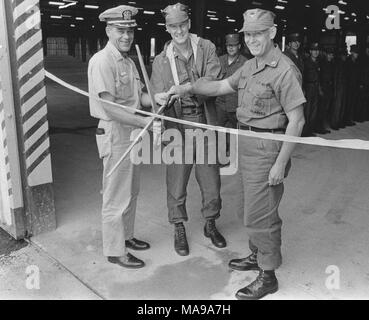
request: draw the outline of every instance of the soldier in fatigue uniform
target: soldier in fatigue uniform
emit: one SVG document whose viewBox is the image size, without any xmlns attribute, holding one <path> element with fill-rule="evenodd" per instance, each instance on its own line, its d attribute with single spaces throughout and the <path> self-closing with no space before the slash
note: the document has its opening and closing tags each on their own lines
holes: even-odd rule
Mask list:
<svg viewBox="0 0 369 320">
<path fill-rule="evenodd" d="M 219 81 L 211 81 L 203 78 L 192 84 L 172 87 L 168 93 L 162 95 L 161 99 L 165 100 L 168 95 L 183 96 L 190 94 L 198 94 L 210 96 L 218 96 L 238 92 L 239 101 L 237 113 L 240 129 L 259 132 L 284 133 L 294 136 L 300 136 L 304 124 L 303 105 L 306 101 L 302 89 L 297 67 L 275 46 L 273 41 L 277 32 L 274 22 L 275 15 L 270 11 L 259 9 L 254 9 L 245 11 L 243 32 L 246 44 L 255 58 L 249 60 L 235 73 L 229 78 Z M 247 300 L 259 299 L 278 290 L 278 282 L 274 271 L 282 264 L 281 247 L 281 228 L 282 222 L 278 212 L 278 208 L 284 191 L 283 182 L 288 173 L 290 166 L 290 158 L 294 147 L 294 143 L 284 143 L 277 141 L 252 138 L 240 136 L 239 141 L 239 160 L 244 192 L 244 214 L 246 228 L 249 236 L 249 246 L 252 253 L 248 257 L 229 261 L 229 267 L 236 270 L 260 270 L 257 279 L 236 293 L 236 298 Z"/>
<path fill-rule="evenodd" d="M 347 50 L 346 48 L 340 48 L 338 51 L 338 56 L 334 81 L 335 93 L 334 99 L 335 105 L 331 120 L 331 128 L 335 130 L 345 127 L 344 120 L 344 114 L 347 102 Z"/>
<path fill-rule="evenodd" d="M 299 52 L 299 51 L 301 44 L 301 35 L 298 33 L 292 33 L 287 36 L 287 43 L 288 47 L 284 52 L 284 54 L 290 58 L 295 64 L 298 68 L 301 73 L 302 77 L 303 76 L 304 70 L 304 60 L 302 56 Z"/>
<path fill-rule="evenodd" d="M 352 45 L 350 48 L 350 55 L 347 62 L 347 78 L 348 90 L 347 88 L 348 95 L 347 106 L 345 115 L 345 119 L 348 125 L 352 124 L 354 120 L 355 121 L 361 121 L 360 114 L 360 102 L 362 86 L 363 73 L 361 61 L 359 59 L 359 50 L 357 45 Z"/>
<path fill-rule="evenodd" d="M 321 66 L 320 77 L 320 81 L 323 95 L 321 99 L 321 103 L 319 108 L 318 119 L 318 128 L 321 130 L 325 130 L 328 126 L 332 126 L 332 123 L 335 106 L 335 83 L 336 65 L 334 53 L 334 48 L 327 48 L 326 53 L 326 57 L 322 59 Z"/>
<path fill-rule="evenodd" d="M 161 93 L 168 90 L 175 84 L 193 83 L 200 77 L 206 77 L 210 79 L 219 79 L 221 75 L 221 68 L 214 44 L 208 40 L 203 39 L 189 32 L 191 25 L 187 6 L 177 2 L 177 4 L 168 6 L 162 11 L 165 17 L 167 31 L 173 39 L 166 43 L 163 52 L 154 58 L 151 80 L 152 86 L 155 93 Z M 185 256 L 189 254 L 189 248 L 184 224 L 188 219 L 186 207 L 187 187 L 191 172 L 194 166 L 196 179 L 201 189 L 202 201 L 202 207 L 201 212 L 205 221 L 204 232 L 205 237 L 210 238 L 213 245 L 219 248 L 226 248 L 226 241 L 217 228 L 215 222 L 220 216 L 221 205 L 220 190 L 220 176 L 218 163 L 197 163 L 193 163 L 171 164 L 166 165 L 167 200 L 169 224 L 174 225 L 174 248 L 178 255 Z M 195 95 L 188 95 L 165 111 L 168 116 L 193 122 L 216 125 L 217 121 L 216 117 L 215 100 Z M 178 125 L 173 122 L 166 122 L 167 128 L 177 128 L 186 139 L 186 133 L 193 130 L 194 126 Z M 190 151 L 183 146 L 182 155 Z M 207 149 L 203 157 L 207 158 Z M 204 149 L 210 148 L 208 143 Z"/>
<path fill-rule="evenodd" d="M 143 117 L 114 106 L 95 100 L 99 98 L 127 106 L 134 110 L 142 107 L 151 105 L 148 95 L 140 90 L 143 86 L 134 62 L 127 56 L 134 39 L 134 29 L 137 25 L 134 17 L 137 13 L 137 8 L 122 5 L 105 11 L 99 16 L 100 20 L 107 23 L 106 32 L 109 40 L 105 48 L 93 56 L 89 61 L 88 72 L 89 93 L 96 98 L 90 98 L 90 112 L 92 116 L 100 120 L 96 133 L 96 137 L 99 156 L 103 161 L 103 194 L 102 217 L 103 253 L 107 258 L 109 262 L 128 268 L 142 268 L 146 263 L 127 252 L 127 248 L 134 250 L 147 250 L 151 245 L 134 237 L 134 226 L 140 177 L 140 166 L 134 165 L 128 156 L 108 178 L 107 174 L 119 160 L 131 143 L 130 139 L 131 133 L 134 129 L 146 126 L 151 118 Z"/>
<path fill-rule="evenodd" d="M 322 131 L 318 131 L 318 117 L 320 96 L 322 95 L 320 84 L 320 67 L 319 60 L 320 49 L 318 43 L 312 43 L 310 46 L 310 56 L 305 60 L 303 84 L 304 84 L 305 91 L 307 103 L 304 109 L 305 119 L 305 125 L 303 133 L 303 136 L 309 136 L 313 135 L 313 132 L 324 133 L 326 132 Z"/>
<path fill-rule="evenodd" d="M 362 81 L 363 86 L 362 90 L 363 96 L 363 101 L 362 99 L 363 107 L 363 119 L 367 121 L 368 119 L 369 121 L 369 45 L 367 42 L 365 51 L 365 55 L 363 59 L 363 83 Z"/>
<path fill-rule="evenodd" d="M 227 53 L 219 58 L 222 70 L 222 78 L 227 78 L 236 72 L 248 60 L 240 52 L 241 47 L 239 34 L 229 34 L 225 36 Z M 229 95 L 218 97 L 216 101 L 218 125 L 229 128 L 237 128 L 237 122 L 236 111 L 238 103 L 238 99 L 237 92 Z M 229 136 L 227 133 L 227 151 L 229 151 Z"/>
</svg>

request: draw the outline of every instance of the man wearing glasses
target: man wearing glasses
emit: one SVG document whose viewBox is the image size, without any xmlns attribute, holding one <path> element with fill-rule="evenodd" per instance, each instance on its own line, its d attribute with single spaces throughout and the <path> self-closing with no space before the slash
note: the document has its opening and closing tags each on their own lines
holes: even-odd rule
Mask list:
<svg viewBox="0 0 369 320">
<path fill-rule="evenodd" d="M 220 78 L 221 68 L 214 44 L 208 40 L 203 39 L 189 32 L 191 25 L 188 13 L 188 7 L 180 3 L 168 6 L 162 11 L 165 18 L 167 32 L 171 35 L 172 40 L 165 44 L 164 50 L 154 59 L 151 81 L 154 92 L 159 93 L 166 92 L 174 85 L 191 84 L 201 77 L 213 80 Z M 187 187 L 191 172 L 197 158 L 202 157 L 194 151 L 194 157 L 190 163 L 184 161 L 180 164 L 176 163 L 168 164 L 166 168 L 167 200 L 169 222 L 174 225 L 174 247 L 178 255 L 185 256 L 189 254 L 189 249 L 184 224 L 188 219 L 186 208 Z M 205 144 L 204 164 L 195 163 L 195 177 L 200 187 L 202 199 L 202 207 L 201 211 L 206 223 L 204 227 L 204 235 L 210 239 L 214 246 L 221 248 L 226 247 L 226 241 L 216 228 L 215 220 L 219 218 L 221 208 L 219 167 L 216 163 L 212 164 L 207 160 L 207 149 L 211 146 Z M 173 106 L 166 111 L 167 116 L 198 123 L 216 125 L 217 119 L 214 99 L 193 95 L 189 95 L 175 102 Z M 192 126 L 178 125 L 173 122 L 166 122 L 166 128 L 177 128 L 185 139 L 188 139 L 187 133 L 197 128 Z M 182 156 L 189 152 L 188 146 L 182 142 Z"/>
<path fill-rule="evenodd" d="M 233 75 L 226 79 L 219 81 L 210 81 L 206 79 L 200 79 L 194 84 L 187 84 L 180 86 L 174 86 L 166 95 L 162 93 L 161 100 L 172 94 L 173 98 L 181 97 L 191 94 L 199 94 L 209 96 L 216 96 L 238 92 L 238 103 L 237 116 L 240 129 L 258 132 L 264 132 L 300 136 L 304 124 L 303 105 L 306 101 L 301 87 L 301 79 L 297 67 L 281 51 L 273 42 L 277 32 L 274 22 L 275 15 L 271 11 L 260 9 L 251 9 L 244 12 L 244 28 L 240 31 L 244 33 L 245 42 L 254 58 L 248 61 Z M 290 166 L 290 158 L 295 145 L 291 143 L 240 136 L 239 143 L 239 160 L 242 176 L 244 191 L 244 221 L 248 232 L 251 254 L 247 258 L 234 259 L 229 262 L 229 267 L 239 271 L 259 270 L 259 274 L 255 281 L 238 291 L 235 296 L 239 299 L 248 300 L 259 299 L 278 290 L 278 282 L 274 271 L 282 264 L 281 247 L 281 231 L 282 221 L 279 216 L 278 209 L 284 191 L 283 182 L 287 176 Z"/>
</svg>

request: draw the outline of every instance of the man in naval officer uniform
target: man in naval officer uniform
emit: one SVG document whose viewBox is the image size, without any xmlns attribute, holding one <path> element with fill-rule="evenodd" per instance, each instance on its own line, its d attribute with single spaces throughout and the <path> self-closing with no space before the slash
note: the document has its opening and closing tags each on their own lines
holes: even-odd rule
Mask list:
<svg viewBox="0 0 369 320">
<path fill-rule="evenodd" d="M 109 177 L 107 175 L 131 144 L 130 137 L 133 130 L 147 125 L 151 118 L 141 116 L 111 105 L 90 98 L 90 112 L 93 117 L 100 119 L 96 135 L 99 156 L 103 161 L 103 193 L 102 216 L 103 251 L 109 262 L 128 268 L 140 268 L 145 265 L 143 261 L 130 254 L 126 249 L 139 250 L 145 250 L 150 248 L 149 244 L 134 238 L 134 226 L 138 193 L 140 181 L 140 166 L 132 163 L 128 156 Z M 134 29 L 137 25 L 134 17 L 138 11 L 135 7 L 122 5 L 108 10 L 99 15 L 99 20 L 107 23 L 106 32 L 109 40 L 105 48 L 93 56 L 89 62 L 88 71 L 89 93 L 96 97 L 127 106 L 133 109 L 139 109 L 143 106 L 147 107 L 151 106 L 149 96 L 141 91 L 143 86 L 134 62 L 127 56 L 134 39 Z"/>
</svg>

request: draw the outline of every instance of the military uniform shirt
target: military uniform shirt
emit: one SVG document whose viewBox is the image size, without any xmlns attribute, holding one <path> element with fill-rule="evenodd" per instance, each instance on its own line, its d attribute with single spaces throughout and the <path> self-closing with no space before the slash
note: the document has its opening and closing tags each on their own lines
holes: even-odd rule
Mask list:
<svg viewBox="0 0 369 320">
<path fill-rule="evenodd" d="M 305 62 L 304 73 L 304 84 L 318 84 L 319 82 L 320 69 L 320 65 L 317 58 L 316 62 L 315 60 L 314 62 L 310 56 Z"/>
<path fill-rule="evenodd" d="M 199 78 L 196 67 L 195 63 L 195 59 L 193 51 L 192 46 L 190 47 L 189 56 L 187 60 L 173 45 L 173 49 L 179 82 L 180 86 L 187 83 L 193 83 Z M 181 99 L 181 107 L 192 106 L 199 106 L 199 102 L 195 96 L 187 96 Z"/>
<path fill-rule="evenodd" d="M 289 58 L 282 54 L 281 50 L 276 46 L 268 54 L 263 65 L 257 67 L 256 57 L 247 61 L 244 66 L 228 79 L 229 84 L 234 90 L 238 91 L 238 100 L 237 119 L 243 124 L 259 128 L 268 129 L 286 129 L 288 122 L 287 113 L 306 102 L 301 86 L 301 75 L 298 69 Z"/>
<path fill-rule="evenodd" d="M 219 60 L 221 64 L 222 70 L 222 79 L 228 78 L 236 72 L 236 71 L 240 69 L 247 60 L 248 59 L 241 54 L 233 60 L 231 64 L 228 64 L 228 54 L 227 54 L 220 57 Z M 229 112 L 235 112 L 237 107 L 238 101 L 238 97 L 236 92 L 231 94 L 218 97 L 216 101 L 217 105 L 221 107 L 225 110 Z"/>
<path fill-rule="evenodd" d="M 98 97 L 100 93 L 107 92 L 115 97 L 115 102 L 122 105 L 136 109 L 141 107 L 140 102 L 141 91 L 143 86 L 140 80 L 139 74 L 133 61 L 128 57 L 123 57 L 117 49 L 109 41 L 105 48 L 93 56 L 90 61 L 88 70 L 89 88 L 90 95 L 91 94 Z M 108 121 L 112 119 L 107 115 L 100 102 L 90 97 L 90 112 L 92 117 Z"/>
<path fill-rule="evenodd" d="M 299 70 L 302 75 L 304 74 L 304 61 L 302 57 L 301 56 L 297 56 L 290 50 L 286 50 L 284 53 L 285 55 L 291 59 L 293 63 L 297 66 Z"/>
</svg>

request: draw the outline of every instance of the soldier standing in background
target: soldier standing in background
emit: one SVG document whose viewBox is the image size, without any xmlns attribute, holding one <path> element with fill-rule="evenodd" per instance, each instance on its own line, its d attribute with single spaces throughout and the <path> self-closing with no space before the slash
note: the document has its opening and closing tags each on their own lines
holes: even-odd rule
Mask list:
<svg viewBox="0 0 369 320">
<path fill-rule="evenodd" d="M 290 58 L 298 68 L 301 73 L 302 77 L 303 76 L 304 70 L 304 60 L 302 56 L 303 55 L 300 55 L 299 51 L 301 44 L 301 37 L 299 33 L 293 33 L 288 35 L 287 39 L 287 43 L 288 47 L 284 52 L 284 54 Z"/>
<path fill-rule="evenodd" d="M 335 89 L 334 84 L 336 69 L 336 65 L 334 59 L 334 48 L 327 48 L 326 53 L 326 57 L 322 59 L 321 65 L 320 76 L 320 81 L 323 94 L 319 108 L 318 119 L 318 130 L 321 131 L 330 131 L 326 130 L 328 126 L 332 125 L 332 118 L 333 112 L 335 105 Z"/>
<path fill-rule="evenodd" d="M 347 86 L 348 97 L 347 106 L 345 114 L 345 119 L 348 125 L 352 125 L 354 120 L 357 121 L 358 119 L 358 114 L 360 99 L 360 87 L 361 83 L 362 75 L 361 65 L 359 61 L 359 51 L 357 45 L 352 45 L 350 51 L 350 55 L 347 62 L 347 80 L 348 88 Z"/>
<path fill-rule="evenodd" d="M 222 70 L 222 78 L 227 78 L 236 72 L 248 60 L 240 52 L 241 48 L 240 39 L 240 34 L 229 34 L 225 36 L 226 41 L 226 45 L 227 53 L 219 58 Z M 216 101 L 217 117 L 217 121 L 219 126 L 230 128 L 237 128 L 237 123 L 236 110 L 238 106 L 238 97 L 237 93 L 233 93 L 228 95 L 218 97 Z M 229 134 L 227 134 L 227 152 L 229 149 Z"/>
<path fill-rule="evenodd" d="M 345 47 L 339 49 L 335 75 L 334 84 L 335 89 L 335 93 L 334 97 L 335 105 L 331 118 L 331 128 L 335 130 L 345 127 L 344 119 L 344 115 L 347 103 L 347 50 Z"/>
<path fill-rule="evenodd" d="M 320 68 L 318 59 L 320 52 L 319 43 L 312 43 L 310 46 L 310 56 L 305 60 L 304 71 L 304 76 L 303 81 L 307 103 L 304 109 L 305 121 L 305 126 L 303 132 L 303 136 L 313 136 L 313 132 L 317 130 L 317 121 L 319 101 L 321 93 L 321 90 L 319 80 Z"/>
<path fill-rule="evenodd" d="M 363 66 L 362 70 L 363 74 L 362 79 L 361 99 L 362 105 L 361 107 L 362 111 L 362 120 L 365 121 L 369 120 L 369 44 L 366 44 L 365 55 L 362 60 L 362 66 Z"/>
</svg>

